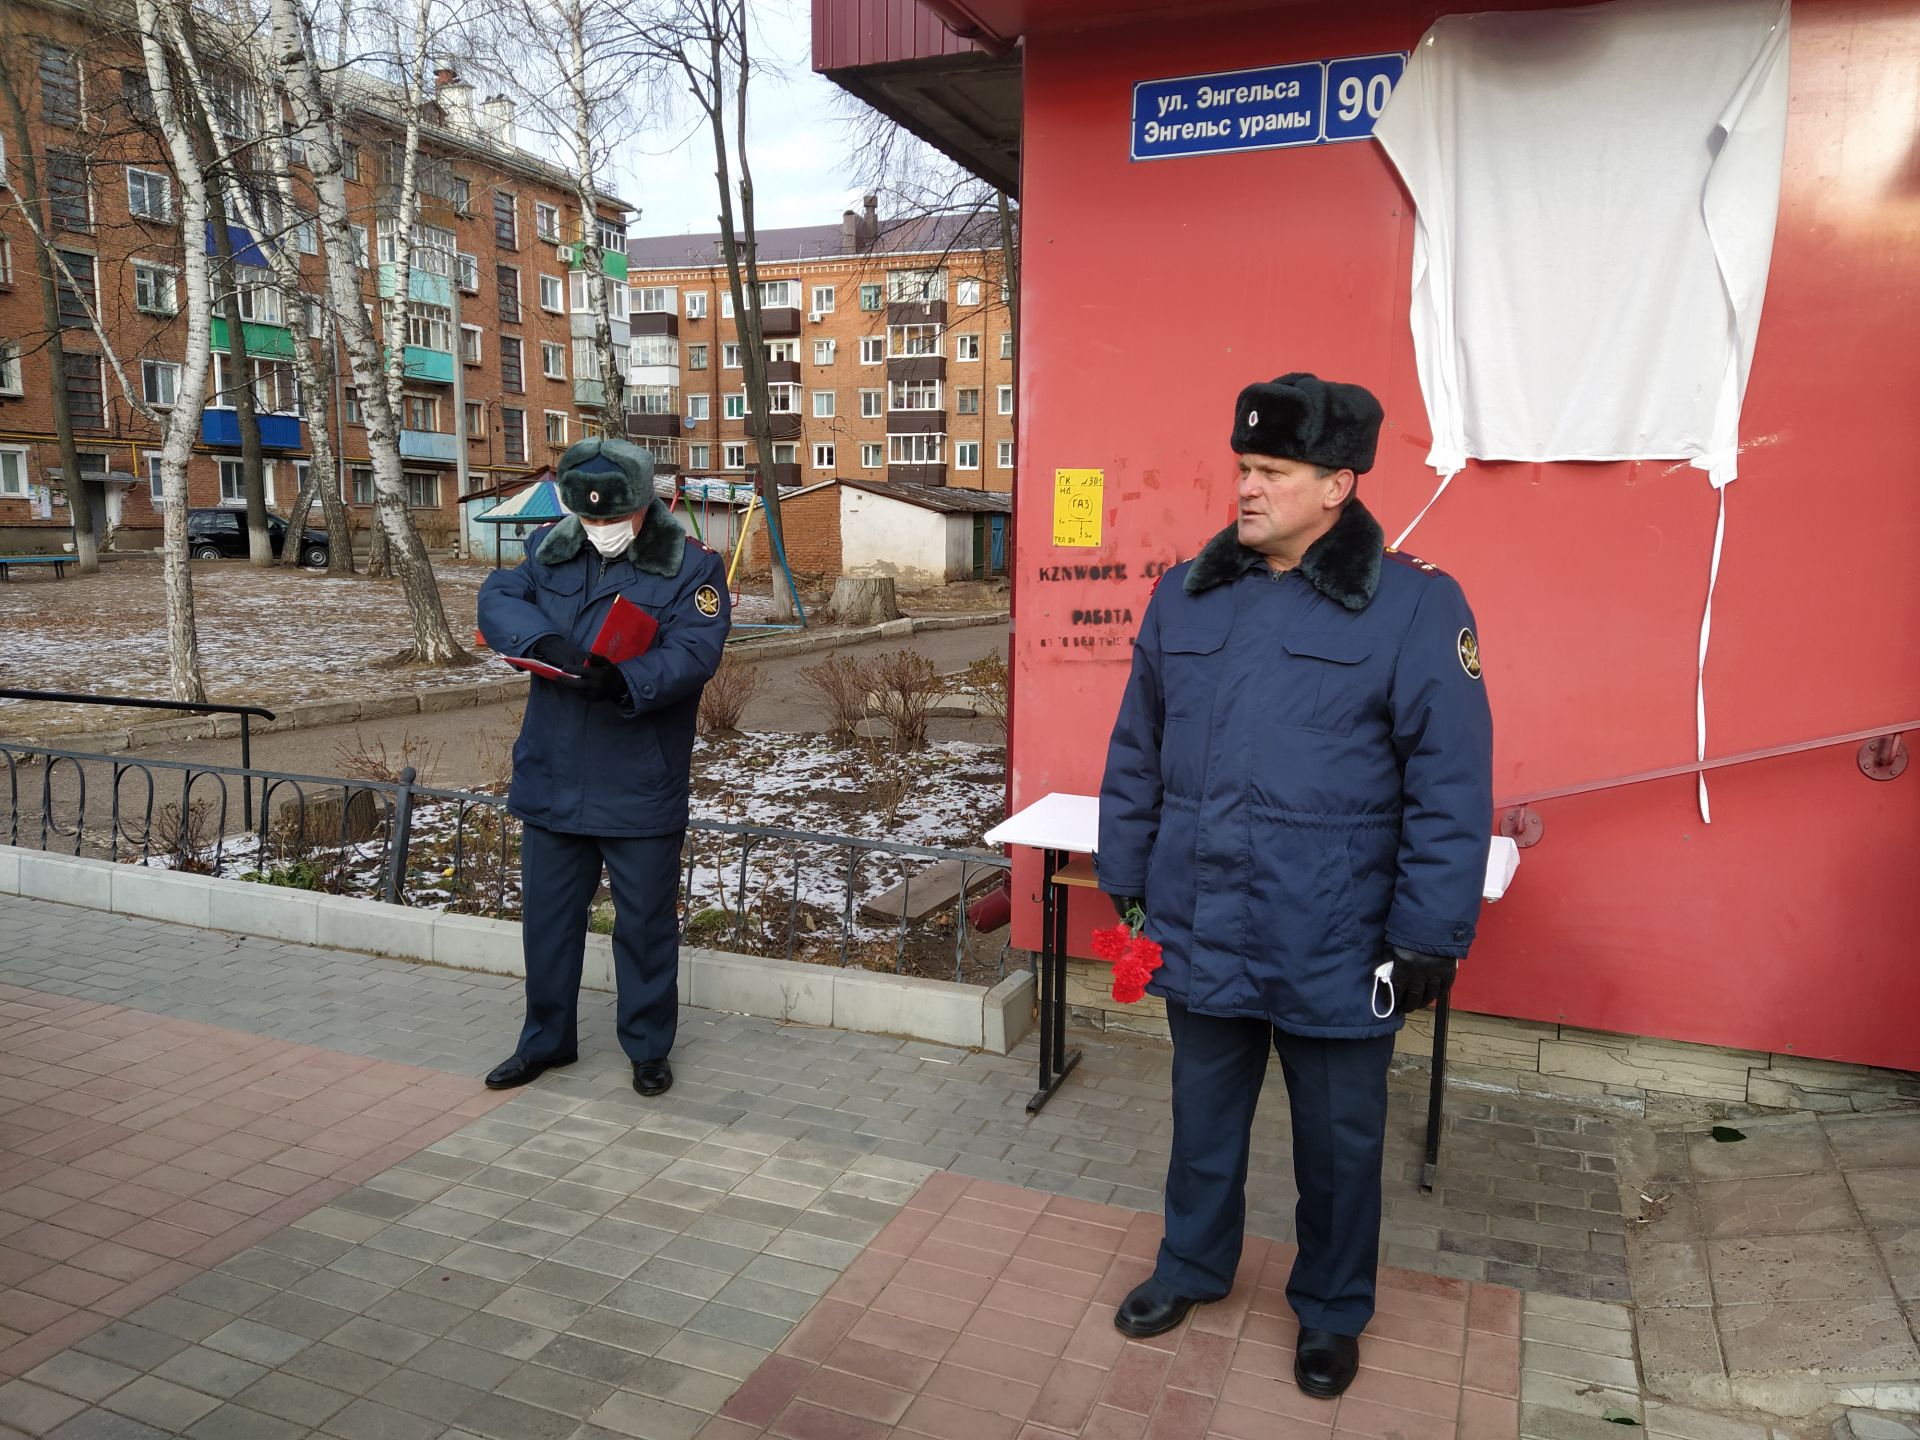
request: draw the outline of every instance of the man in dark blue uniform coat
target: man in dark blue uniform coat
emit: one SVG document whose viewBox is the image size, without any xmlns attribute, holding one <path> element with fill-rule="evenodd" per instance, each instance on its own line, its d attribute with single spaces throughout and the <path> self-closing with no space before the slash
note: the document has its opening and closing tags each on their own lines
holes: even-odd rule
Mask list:
<svg viewBox="0 0 1920 1440">
<path fill-rule="evenodd" d="M 1166 1227 L 1154 1274 L 1120 1305 L 1115 1323 L 1130 1336 L 1158 1335 L 1230 1289 L 1242 1249 L 1250 1129 L 1270 1047 L 1279 1054 L 1292 1112 L 1298 1254 L 1287 1292 L 1300 1324 L 1295 1379 L 1307 1393 L 1328 1398 L 1345 1390 L 1358 1366 L 1358 1337 L 1374 1313 L 1389 1061 L 1404 1015 L 1443 994 L 1475 934 L 1491 832 L 1491 724 L 1473 618 L 1458 583 L 1425 562 L 1384 550 L 1382 530 L 1353 493 L 1374 457 L 1382 409 L 1366 389 L 1294 373 L 1240 393 L 1231 441 L 1240 466 L 1237 520 L 1158 584 L 1143 620 L 1102 783 L 1097 865 L 1101 885 L 1124 914 L 1138 903 L 1165 959 L 1148 988 L 1165 999 L 1173 1045 L 1173 1143 L 1166 1189 Z"/>
<path fill-rule="evenodd" d="M 651 1097 L 672 1086 L 669 1058 L 678 1022 L 676 885 L 688 811 L 690 761 L 700 693 L 719 664 L 731 618 L 720 557 L 688 537 L 654 494 L 652 455 L 624 440 L 595 438 L 571 446 L 561 458 L 557 482 L 569 516 L 532 537 L 522 565 L 490 575 L 479 596 L 478 620 L 488 644 L 502 655 L 533 658 L 561 670 L 557 679 L 535 675 L 514 756 L 509 808 L 523 822 L 522 885 L 527 1009 L 516 1053 L 485 1077 L 492 1089 L 521 1085 L 577 1057 L 577 1006 L 590 908 L 605 866 L 616 914 L 613 937 L 620 1043 L 633 1063 L 635 1090 Z M 589 651 L 617 595 L 647 610 L 660 627 L 648 650 L 615 665 Z"/>
</svg>

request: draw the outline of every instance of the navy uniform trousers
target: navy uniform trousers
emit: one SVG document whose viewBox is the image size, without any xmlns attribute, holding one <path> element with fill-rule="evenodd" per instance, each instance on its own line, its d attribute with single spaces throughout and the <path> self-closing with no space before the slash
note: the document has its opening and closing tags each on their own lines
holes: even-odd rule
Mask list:
<svg viewBox="0 0 1920 1440">
<path fill-rule="evenodd" d="M 1325 1039 L 1289 1034 L 1261 1019 L 1206 1017 L 1169 1000 L 1166 1007 L 1174 1048 L 1172 1087 L 1174 1131 L 1165 1196 L 1165 1232 L 1156 1267 L 1156 1278 L 1183 1297 L 1218 1300 L 1231 1290 L 1242 1250 L 1251 1128 L 1271 1046 L 1280 1056 L 1292 1117 L 1298 1255 L 1286 1291 L 1302 1327 L 1358 1336 L 1373 1316 L 1382 1204 L 1382 1161 L 1393 1034 L 1361 1039 Z"/>
<path fill-rule="evenodd" d="M 635 1062 L 668 1058 L 676 1035 L 678 950 L 677 889 L 684 832 L 658 837 L 598 837 L 558 833 L 526 822 L 522 842 L 523 937 L 526 968 L 526 1020 L 516 1053 L 525 1059 L 548 1060 L 576 1055 L 578 1002 L 590 910 L 604 863 L 616 912 L 612 941 L 618 1001 L 618 1034 L 624 1052 Z"/>
</svg>

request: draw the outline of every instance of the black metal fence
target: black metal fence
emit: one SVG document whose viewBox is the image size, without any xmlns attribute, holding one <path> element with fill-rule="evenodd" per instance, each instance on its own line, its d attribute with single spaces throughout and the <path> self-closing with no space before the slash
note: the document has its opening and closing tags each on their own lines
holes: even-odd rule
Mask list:
<svg viewBox="0 0 1920 1440">
<path fill-rule="evenodd" d="M 411 766 L 389 779 L 317 776 L 159 759 L 131 759 L 0 740 L 6 794 L 1 838 L 5 843 L 503 918 L 519 918 L 519 826 L 501 794 L 420 786 Z M 967 897 L 1004 880 L 1010 861 L 999 855 L 695 818 L 689 825 L 679 889 L 682 939 L 782 958 L 977 981 L 1005 978 L 1009 942 L 970 929 Z"/>
</svg>

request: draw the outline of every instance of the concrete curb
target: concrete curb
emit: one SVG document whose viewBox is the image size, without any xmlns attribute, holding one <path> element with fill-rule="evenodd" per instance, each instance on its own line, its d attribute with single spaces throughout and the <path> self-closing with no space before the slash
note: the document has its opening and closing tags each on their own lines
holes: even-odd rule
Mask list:
<svg viewBox="0 0 1920 1440">
<path fill-rule="evenodd" d="M 910 618 L 848 630 L 837 630 L 796 636 L 737 640 L 729 644 L 729 652 L 754 659 L 806 653 L 878 639 L 908 638 L 913 634 L 1004 624 L 1009 621 L 1010 611 L 997 611 L 984 614 L 945 615 Z"/>
<path fill-rule="evenodd" d="M 0 845 L 0 892 L 173 923 L 502 975 L 523 975 L 521 926 L 516 922 L 469 916 Z M 681 950 L 681 997 L 694 1006 L 782 1021 L 889 1035 L 1006 1055 L 1033 1024 L 1033 975 L 1019 972 L 989 987 L 852 969 L 839 969 L 685 946 Z M 614 990 L 611 940 L 590 934 L 582 983 L 591 989 Z"/>
<path fill-rule="evenodd" d="M 525 674 L 518 674 L 465 684 L 430 687 L 408 692 L 387 692 L 358 699 L 299 701 L 274 707 L 275 720 L 254 719 L 249 729 L 255 735 L 424 713 L 481 707 L 524 697 L 530 682 Z M 233 738 L 240 734 L 239 716 L 213 715 L 141 723 L 106 731 L 83 729 L 48 732 L 27 743 L 56 744 L 61 741 L 84 741 L 89 753 L 120 753 L 127 750 L 213 738 Z"/>
</svg>

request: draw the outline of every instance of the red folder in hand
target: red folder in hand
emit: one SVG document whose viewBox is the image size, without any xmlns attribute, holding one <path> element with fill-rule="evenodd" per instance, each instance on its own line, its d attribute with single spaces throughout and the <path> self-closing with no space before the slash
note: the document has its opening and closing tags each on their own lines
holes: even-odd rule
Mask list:
<svg viewBox="0 0 1920 1440">
<path fill-rule="evenodd" d="M 618 595 L 589 649 L 591 653 L 617 664 L 646 653 L 658 631 L 658 623 L 645 609 Z M 551 679 L 565 677 L 569 673 L 530 657 L 502 656 L 508 665 Z"/>
</svg>

